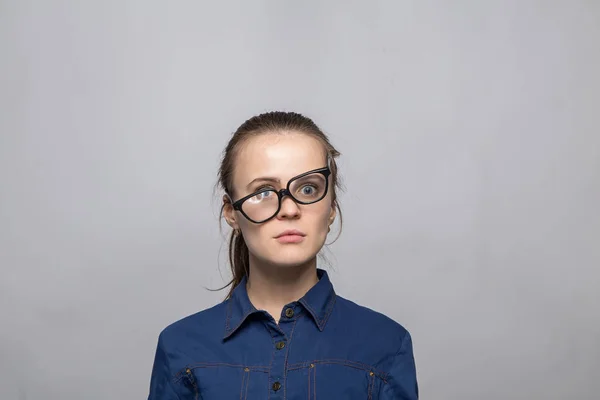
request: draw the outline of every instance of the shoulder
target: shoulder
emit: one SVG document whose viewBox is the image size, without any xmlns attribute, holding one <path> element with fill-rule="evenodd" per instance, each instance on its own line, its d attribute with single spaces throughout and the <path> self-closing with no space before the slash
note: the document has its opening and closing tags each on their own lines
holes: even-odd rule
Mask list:
<svg viewBox="0 0 600 400">
<path fill-rule="evenodd" d="M 372 341 L 379 341 L 386 344 L 386 347 L 400 349 L 403 342 L 411 336 L 405 326 L 387 315 L 374 309 L 356 303 L 339 295 L 336 298 L 336 313 L 338 318 L 356 332 L 362 331 L 369 335 Z"/>
<path fill-rule="evenodd" d="M 211 307 L 190 315 L 184 317 L 166 326 L 160 333 L 159 340 L 165 343 L 180 343 L 190 338 L 218 338 L 222 337 L 224 331 L 227 302 L 222 302 Z"/>
</svg>

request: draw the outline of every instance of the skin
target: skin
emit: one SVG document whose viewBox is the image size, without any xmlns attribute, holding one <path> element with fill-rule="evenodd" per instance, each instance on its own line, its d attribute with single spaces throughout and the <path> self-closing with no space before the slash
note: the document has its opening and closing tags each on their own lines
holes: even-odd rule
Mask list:
<svg viewBox="0 0 600 400">
<path fill-rule="evenodd" d="M 250 300 L 257 309 L 266 310 L 277 322 L 285 305 L 301 298 L 318 280 L 316 272 L 318 253 L 325 243 L 329 228 L 335 219 L 336 213 L 331 191 L 331 176 L 329 190 L 325 198 L 316 203 L 305 205 L 298 204 L 288 196 L 283 198 L 281 209 L 275 217 L 264 223 L 256 224 L 246 219 L 240 212 L 233 210 L 228 197 L 224 196 L 224 215 L 227 222 L 232 228 L 240 230 L 249 249 L 250 272 L 247 287 Z M 263 134 L 252 138 L 243 144 L 237 156 L 233 173 L 233 201 L 255 192 L 260 185 L 268 183 L 276 189 L 284 188 L 291 178 L 308 171 L 326 166 L 326 153 L 324 147 L 317 139 L 299 132 L 277 132 Z M 298 229 L 307 235 L 301 243 L 280 243 L 274 237 L 288 229 Z M 259 181 L 248 188 L 249 183 L 259 177 L 275 177 L 279 179 L 278 183 Z"/>
</svg>

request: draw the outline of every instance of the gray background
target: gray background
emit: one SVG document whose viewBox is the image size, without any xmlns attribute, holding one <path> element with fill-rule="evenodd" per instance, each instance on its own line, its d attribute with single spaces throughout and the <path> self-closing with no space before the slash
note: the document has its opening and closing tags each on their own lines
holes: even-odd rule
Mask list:
<svg viewBox="0 0 600 400">
<path fill-rule="evenodd" d="M 315 118 L 343 154 L 340 163 L 347 190 L 341 199 L 346 223 L 341 238 L 324 253 L 338 293 L 389 315 L 412 331 L 422 399 L 597 399 L 600 391 L 600 106 L 600 1 L 427 1 L 351 2 L 263 1 L 216 2 L 178 1 L 5 1 L 0 1 L 0 399 L 145 399 L 158 332 L 169 323 L 221 301 L 226 292 L 209 292 L 203 287 L 218 288 L 229 276 L 213 190 L 220 153 L 233 130 L 250 115 L 272 109 L 297 110 Z"/>
</svg>

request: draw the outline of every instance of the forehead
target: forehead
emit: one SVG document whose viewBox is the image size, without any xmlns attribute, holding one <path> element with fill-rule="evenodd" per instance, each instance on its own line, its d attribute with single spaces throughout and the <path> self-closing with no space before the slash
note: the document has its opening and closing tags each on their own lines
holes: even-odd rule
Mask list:
<svg viewBox="0 0 600 400">
<path fill-rule="evenodd" d="M 306 134 L 294 132 L 264 133 L 252 138 L 243 144 L 236 158 L 233 179 L 235 190 L 240 190 L 254 179 L 264 176 L 277 177 L 285 184 L 288 180 L 297 175 L 310 170 L 324 167 L 326 162 L 325 149 L 319 140 Z"/>
</svg>

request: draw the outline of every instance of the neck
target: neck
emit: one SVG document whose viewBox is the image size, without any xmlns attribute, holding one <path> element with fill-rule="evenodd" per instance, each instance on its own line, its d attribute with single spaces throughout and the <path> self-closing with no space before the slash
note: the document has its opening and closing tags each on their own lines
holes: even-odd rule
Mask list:
<svg viewBox="0 0 600 400">
<path fill-rule="evenodd" d="M 256 309 L 267 311 L 278 323 L 283 308 L 285 305 L 298 300 L 306 294 L 318 281 L 316 266 L 316 258 L 302 265 L 291 267 L 285 267 L 273 265 L 266 265 L 250 258 L 250 272 L 247 282 L 247 291 L 249 299 Z"/>
</svg>

